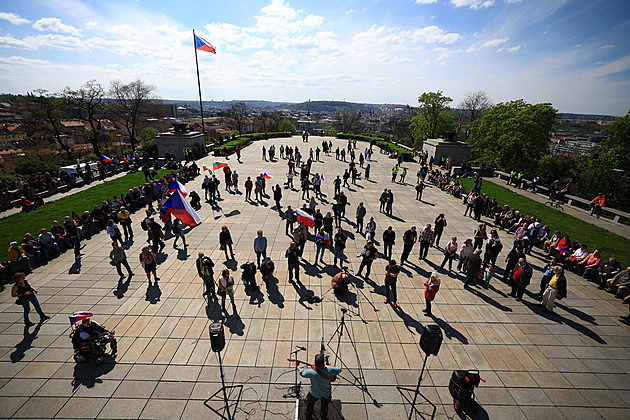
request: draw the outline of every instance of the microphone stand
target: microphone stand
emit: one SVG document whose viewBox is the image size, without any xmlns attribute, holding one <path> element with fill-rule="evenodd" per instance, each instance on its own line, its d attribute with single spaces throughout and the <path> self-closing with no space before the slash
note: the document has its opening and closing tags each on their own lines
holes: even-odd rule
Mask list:
<svg viewBox="0 0 630 420">
<path fill-rule="evenodd" d="M 292 398 L 301 399 L 301 382 L 298 381 L 298 371 L 295 367 L 295 374 L 294 385 L 289 388 L 287 393 L 283 395 L 283 398 Z M 291 356 L 295 355 L 296 360 L 299 352 L 306 349 L 303 347 L 297 346 L 295 351 L 291 352 L 289 358 L 293 358 Z"/>
</svg>

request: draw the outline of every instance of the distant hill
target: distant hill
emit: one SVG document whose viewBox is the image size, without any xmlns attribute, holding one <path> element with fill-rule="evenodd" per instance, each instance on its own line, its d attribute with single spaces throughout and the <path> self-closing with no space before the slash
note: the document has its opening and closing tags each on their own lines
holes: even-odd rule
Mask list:
<svg viewBox="0 0 630 420">
<path fill-rule="evenodd" d="M 363 112 L 371 110 L 378 109 L 381 105 L 371 104 L 365 104 L 349 102 L 335 101 L 308 101 L 300 103 L 287 105 L 287 107 L 292 110 L 299 111 L 306 111 L 316 113 L 331 113 L 354 112 Z"/>
<path fill-rule="evenodd" d="M 583 120 L 587 120 L 594 121 L 592 120 L 613 121 L 617 121 L 621 119 L 621 117 L 605 115 L 581 114 L 566 113 L 562 113 L 562 119 Z"/>
</svg>

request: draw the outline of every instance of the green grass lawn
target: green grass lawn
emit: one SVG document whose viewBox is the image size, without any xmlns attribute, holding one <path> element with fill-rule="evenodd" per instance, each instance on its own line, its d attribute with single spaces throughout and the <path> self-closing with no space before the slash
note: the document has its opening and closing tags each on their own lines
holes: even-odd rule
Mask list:
<svg viewBox="0 0 630 420">
<path fill-rule="evenodd" d="M 27 213 L 23 212 L 0 219 L 0 259 L 6 258 L 6 254 L 3 250 L 8 249 L 10 241 L 20 242 L 25 233 L 29 232 L 36 238 L 42 228 L 51 229 L 53 219 L 62 222 L 66 215 L 71 215 L 72 210 L 80 216 L 84 211 L 91 211 L 94 205 L 102 205 L 102 201 L 117 195 L 128 192 L 129 189 L 143 184 L 145 180 L 143 172 L 135 172 L 101 184 L 62 198 L 53 203 L 47 204 Z M 170 170 L 161 170 L 157 172 L 161 176 L 168 174 Z"/>
<path fill-rule="evenodd" d="M 507 204 L 524 214 L 541 218 L 542 222 L 550 226 L 551 231 L 560 230 L 562 234 L 568 234 L 572 240 L 577 240 L 588 245 L 588 250 L 600 249 L 605 260 L 614 255 L 625 268 L 630 262 L 630 240 L 615 234 L 579 219 L 520 195 L 486 180 L 483 184 L 482 191 L 491 198 L 496 197 L 499 206 Z M 473 179 L 461 179 L 468 192 L 472 187 Z"/>
</svg>

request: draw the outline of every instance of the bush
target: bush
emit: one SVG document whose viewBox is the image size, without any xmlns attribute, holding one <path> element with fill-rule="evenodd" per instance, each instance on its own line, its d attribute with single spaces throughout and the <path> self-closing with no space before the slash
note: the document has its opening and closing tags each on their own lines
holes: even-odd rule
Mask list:
<svg viewBox="0 0 630 420">
<path fill-rule="evenodd" d="M 228 154 L 234 153 L 236 147 L 240 147 L 241 149 L 249 144 L 254 141 L 261 140 L 265 139 L 265 133 L 257 133 L 255 134 L 248 134 L 229 141 L 220 146 L 217 147 L 213 150 L 218 150 L 222 151 L 222 154 Z M 291 133 L 281 132 L 272 132 L 267 134 L 267 138 L 273 138 L 292 137 Z"/>
<path fill-rule="evenodd" d="M 361 141 L 365 141 L 375 145 L 379 147 L 387 147 L 391 151 L 396 152 L 402 154 L 404 161 L 412 161 L 414 157 L 414 152 L 410 151 L 392 143 L 379 137 L 375 137 L 364 135 L 359 135 L 339 133 L 336 138 L 345 139 L 351 139 Z"/>
</svg>

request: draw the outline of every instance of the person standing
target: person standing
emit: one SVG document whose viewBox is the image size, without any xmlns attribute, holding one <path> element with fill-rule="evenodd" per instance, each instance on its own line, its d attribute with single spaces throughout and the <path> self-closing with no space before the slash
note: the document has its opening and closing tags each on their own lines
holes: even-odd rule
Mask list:
<svg viewBox="0 0 630 420">
<path fill-rule="evenodd" d="M 133 238 L 132 221 L 130 215 L 130 213 L 123 205 L 117 215 L 120 223 L 123 229 L 125 238 L 125 243 L 128 239 Z"/>
<path fill-rule="evenodd" d="M 458 261 L 457 272 L 461 272 L 463 268 L 466 272 L 465 263 L 468 257 L 472 252 L 473 248 L 472 243 L 472 238 L 467 238 L 464 243 L 460 249 L 458 257 Z"/>
<path fill-rule="evenodd" d="M 36 295 L 38 291 L 29 284 L 26 279 L 26 275 L 22 272 L 16 272 L 13 276 L 14 284 L 11 291 L 11 296 L 17 298 L 16 303 L 23 306 L 23 313 L 24 323 L 27 328 L 35 324 L 29 320 L 30 304 L 32 304 L 36 311 L 40 316 L 40 323 L 41 323 L 51 318 L 42 311 Z"/>
<path fill-rule="evenodd" d="M 484 268 L 488 266 L 488 264 L 495 266 L 496 264 L 496 260 L 503 247 L 497 231 L 493 229 L 490 233 L 490 238 L 486 244 L 485 254 L 484 255 L 483 264 Z"/>
<path fill-rule="evenodd" d="M 560 266 L 555 266 L 553 270 L 554 274 L 549 281 L 549 282 L 542 297 L 543 312 L 553 312 L 554 304 L 555 300 L 564 298 L 567 294 L 567 282 L 564 273 L 564 269 Z"/>
<path fill-rule="evenodd" d="M 423 311 L 427 317 L 431 317 L 432 315 L 431 303 L 435 298 L 440 286 L 441 280 L 437 272 L 433 272 L 430 276 L 428 280 L 424 283 L 425 287 L 425 293 L 424 291 L 425 299 L 425 303 L 426 307 Z"/>
<path fill-rule="evenodd" d="M 122 246 L 124 244 L 119 227 L 114 223 L 114 220 L 110 219 L 109 218 L 107 225 L 106 230 L 113 242 L 119 241 Z"/>
<path fill-rule="evenodd" d="M 516 298 L 516 301 L 521 301 L 523 295 L 526 288 L 529 284 L 531 279 L 533 270 L 524 257 L 521 257 L 518 261 L 518 265 L 513 269 L 509 276 L 510 280 L 510 285 L 512 290 L 509 296 Z"/>
<path fill-rule="evenodd" d="M 383 245 L 384 249 L 383 253 L 385 258 L 389 261 L 392 257 L 392 252 L 394 244 L 395 244 L 396 234 L 391 225 L 383 232 Z"/>
<path fill-rule="evenodd" d="M 308 230 L 304 223 L 305 222 L 300 222 L 297 228 L 293 231 L 294 239 L 299 252 L 299 260 L 303 260 L 302 256 L 304 251 L 305 245 L 308 238 Z"/>
<path fill-rule="evenodd" d="M 356 217 L 357 227 L 356 231 L 357 233 L 361 233 L 363 229 L 364 218 L 365 218 L 366 213 L 366 209 L 364 206 L 363 202 L 360 202 L 356 210 Z"/>
<path fill-rule="evenodd" d="M 328 406 L 331 401 L 331 382 L 335 380 L 337 375 L 341 372 L 341 369 L 335 367 L 325 366 L 325 358 L 323 354 L 319 353 L 315 356 L 315 364 L 308 368 L 300 368 L 298 360 L 296 363 L 296 368 L 302 377 L 309 378 L 311 382 L 311 386 L 306 398 L 306 403 L 305 416 L 306 420 L 313 420 L 314 405 L 319 399 L 320 403 L 320 419 L 327 419 L 328 410 Z"/>
<path fill-rule="evenodd" d="M 503 280 L 504 283 L 510 284 L 510 275 L 513 270 L 516 266 L 520 258 L 523 257 L 523 248 L 520 246 L 515 247 L 517 248 L 511 250 L 506 257 L 507 264 L 505 270 Z"/>
<path fill-rule="evenodd" d="M 364 169 L 365 173 L 365 179 L 368 180 L 369 180 L 370 173 L 371 167 L 370 163 L 368 163 L 365 167 Z"/>
<path fill-rule="evenodd" d="M 233 286 L 234 288 L 234 280 L 228 269 L 224 269 L 219 277 L 218 281 L 217 281 L 219 288 L 218 292 L 221 297 L 221 304 L 222 310 L 227 316 L 227 311 L 225 307 L 226 296 L 229 296 L 231 301 L 234 315 L 237 311 L 236 306 L 234 299 Z"/>
<path fill-rule="evenodd" d="M 161 240 L 164 238 L 164 234 L 160 226 L 152 216 L 148 226 L 151 235 L 152 245 L 153 251 L 157 253 L 161 253 L 165 245 L 165 243 Z"/>
<path fill-rule="evenodd" d="M 289 278 L 289 282 L 293 282 L 293 276 L 295 273 L 295 278 L 298 283 L 299 281 L 299 271 L 300 273 L 299 264 L 299 260 L 300 254 L 295 242 L 291 242 L 289 248 L 285 252 L 285 258 L 287 258 L 288 264 Z"/>
<path fill-rule="evenodd" d="M 416 226 L 412 225 L 409 229 L 404 232 L 403 237 L 403 249 L 401 257 L 401 265 L 407 260 L 414 246 L 417 241 L 417 237 Z"/>
<path fill-rule="evenodd" d="M 151 273 L 153 273 L 154 279 L 156 283 L 159 279 L 156 274 L 156 265 L 157 267 L 156 259 L 156 255 L 152 249 L 148 246 L 145 246 L 142 251 L 139 257 L 141 264 L 144 269 L 150 284 L 151 282 Z"/>
<path fill-rule="evenodd" d="M 204 289 L 203 296 L 207 296 L 209 300 L 210 299 L 216 300 L 215 288 L 213 276 L 213 271 L 214 263 L 209 257 L 205 257 L 204 252 L 198 252 L 198 258 L 196 261 L 196 266 L 198 274 L 204 283 Z"/>
<path fill-rule="evenodd" d="M 400 268 L 396 264 L 396 260 L 390 259 L 388 264 L 385 269 L 385 298 L 384 303 L 390 303 L 395 308 L 397 308 L 397 299 L 396 286 L 397 278 L 400 272 Z M 392 298 L 390 302 L 390 298 L 389 300 L 390 290 Z"/>
<path fill-rule="evenodd" d="M 428 253 L 429 247 L 433 245 L 435 234 L 431 227 L 431 224 L 427 224 L 423 230 L 420 235 L 420 243 L 419 260 L 426 259 Z"/>
<path fill-rule="evenodd" d="M 392 216 L 393 208 L 394 197 L 392 192 L 391 189 L 387 189 L 386 209 L 386 214 L 390 216 Z"/>
<path fill-rule="evenodd" d="M 482 249 L 477 249 L 466 259 L 466 267 L 467 275 L 464 283 L 464 287 L 468 288 L 471 281 L 476 283 L 479 278 L 480 273 L 482 273 L 481 266 L 482 266 L 481 253 Z"/>
<path fill-rule="evenodd" d="M 75 220 L 71 219 L 69 216 L 65 216 L 64 226 L 66 233 L 66 237 L 67 237 L 72 248 L 74 248 L 74 254 L 76 259 L 81 259 L 82 256 L 80 252 L 80 232 Z"/>
<path fill-rule="evenodd" d="M 315 265 L 317 265 L 319 259 L 324 264 L 323 256 L 326 249 L 330 241 L 329 235 L 325 232 L 323 227 L 321 227 L 315 237 L 316 249 Z"/>
<path fill-rule="evenodd" d="M 423 182 L 423 181 L 420 180 L 416 186 L 415 188 L 416 192 L 416 200 L 422 201 L 422 197 L 423 191 L 426 187 Z"/>
<path fill-rule="evenodd" d="M 373 262 L 378 256 L 378 252 L 374 246 L 372 241 L 368 241 L 364 248 L 363 252 L 359 255 L 363 258 L 356 274 L 358 276 L 362 276 L 361 273 L 364 267 L 366 267 L 366 274 L 364 278 L 367 280 L 369 277 L 371 271 L 371 267 Z"/>
<path fill-rule="evenodd" d="M 247 179 L 244 184 L 245 188 L 245 200 L 246 202 L 251 201 L 251 195 L 253 187 L 253 181 L 252 181 L 250 176 L 248 176 Z"/>
<path fill-rule="evenodd" d="M 110 259 L 115 263 L 117 271 L 121 279 L 124 277 L 121 266 L 125 267 L 128 273 L 129 278 L 134 274 L 129 266 L 125 252 L 123 248 L 119 246 L 117 241 L 113 241 L 112 244 L 113 249 L 110 252 Z"/>
<path fill-rule="evenodd" d="M 346 244 L 347 236 L 343 232 L 343 228 L 339 227 L 334 237 L 334 265 L 336 266 L 338 258 L 343 269 L 344 258 L 345 260 L 344 251 Z"/>
<path fill-rule="evenodd" d="M 445 226 L 446 227 L 447 226 L 447 222 L 444 213 L 440 213 L 434 222 L 435 241 L 435 245 L 439 250 L 439 241 L 442 235 Z"/>
<path fill-rule="evenodd" d="M 260 271 L 260 267 L 261 255 L 263 259 L 268 255 L 266 254 L 268 242 L 267 243 L 267 238 L 263 236 L 263 230 L 257 230 L 257 236 L 254 240 L 254 250 L 256 254 L 257 258 L 257 266 Z"/>
<path fill-rule="evenodd" d="M 285 235 L 289 236 L 289 232 L 291 232 L 292 233 L 294 228 L 294 224 L 296 220 L 296 216 L 290 205 L 288 207 L 287 205 L 287 210 L 285 211 L 284 216 L 286 222 L 285 229 Z"/>
<path fill-rule="evenodd" d="M 444 258 L 441 264 L 441 269 L 443 269 L 448 260 L 449 266 L 449 271 L 452 271 L 452 262 L 456 255 L 458 250 L 457 237 L 453 236 L 450 242 L 445 246 L 444 253 Z"/>
<path fill-rule="evenodd" d="M 386 207 L 387 203 L 387 197 L 388 197 L 387 193 L 387 189 L 384 189 L 379 198 L 380 206 L 379 212 L 385 212 Z"/>
<path fill-rule="evenodd" d="M 172 228 L 172 232 L 174 236 L 174 239 L 173 248 L 177 248 L 177 241 L 180 237 L 183 243 L 185 251 L 187 248 L 187 246 L 183 229 L 185 225 L 184 226 L 183 222 L 181 218 L 175 218 L 173 222 Z"/>
<path fill-rule="evenodd" d="M 400 177 L 400 181 L 399 182 L 403 184 L 405 183 L 405 178 L 407 173 L 407 169 L 403 167 L 401 171 Z"/>
<path fill-rule="evenodd" d="M 219 238 L 220 250 L 223 250 L 225 252 L 226 262 L 228 259 L 228 247 L 230 252 L 232 259 L 235 259 L 232 246 L 233 242 L 232 239 L 231 234 L 227 226 L 221 226 L 221 231 L 219 234 Z"/>
</svg>

